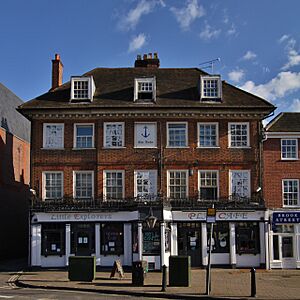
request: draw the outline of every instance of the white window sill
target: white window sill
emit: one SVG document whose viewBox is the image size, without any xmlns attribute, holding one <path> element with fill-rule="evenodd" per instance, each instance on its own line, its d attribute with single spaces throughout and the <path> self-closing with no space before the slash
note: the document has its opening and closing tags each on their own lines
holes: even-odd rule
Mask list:
<svg viewBox="0 0 300 300">
<path fill-rule="evenodd" d="M 292 205 L 294 206 L 290 205 L 283 205 L 283 208 L 294 208 L 292 209 L 297 208 L 299 208 L 300 206 L 300 204 L 296 205 Z"/>
<path fill-rule="evenodd" d="M 72 148 L 72 150 L 96 150 L 96 148 L 94 147 L 90 147 L 92 148 Z"/>
<path fill-rule="evenodd" d="M 102 147 L 102 149 L 107 150 L 120 149 L 124 149 L 127 147 L 123 146 L 121 147 Z"/>
<path fill-rule="evenodd" d="M 282 161 L 297 161 L 300 159 L 298 158 L 281 158 Z"/>
<path fill-rule="evenodd" d="M 158 147 L 157 146 L 153 147 L 139 147 L 135 146 L 134 149 L 158 149 Z"/>
<path fill-rule="evenodd" d="M 239 147 L 230 146 L 227 148 L 232 149 L 251 149 L 252 147 L 251 146 L 247 146 Z"/>
<path fill-rule="evenodd" d="M 204 146 L 198 146 L 197 149 L 220 149 L 220 146 L 206 146 L 208 147 Z"/>
<path fill-rule="evenodd" d="M 43 148 L 45 147 L 41 148 L 41 150 L 65 150 L 65 148 Z"/>
<path fill-rule="evenodd" d="M 166 146 L 167 149 L 187 149 L 191 147 L 188 146 Z"/>
</svg>

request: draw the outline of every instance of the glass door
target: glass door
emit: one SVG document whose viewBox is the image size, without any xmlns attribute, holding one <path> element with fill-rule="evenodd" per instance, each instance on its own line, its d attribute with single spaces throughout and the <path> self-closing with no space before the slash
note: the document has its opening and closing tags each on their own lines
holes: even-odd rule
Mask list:
<svg viewBox="0 0 300 300">
<path fill-rule="evenodd" d="M 72 253 L 73 253 L 77 256 L 89 256 L 93 253 L 95 253 L 95 226 L 92 222 L 92 224 L 83 224 L 77 223 L 71 225 L 71 235 Z"/>
<path fill-rule="evenodd" d="M 296 268 L 296 261 L 294 251 L 294 236 L 292 235 L 283 235 L 285 236 L 281 236 L 281 246 L 282 264 L 282 268 L 288 269 L 292 268 Z"/>
</svg>

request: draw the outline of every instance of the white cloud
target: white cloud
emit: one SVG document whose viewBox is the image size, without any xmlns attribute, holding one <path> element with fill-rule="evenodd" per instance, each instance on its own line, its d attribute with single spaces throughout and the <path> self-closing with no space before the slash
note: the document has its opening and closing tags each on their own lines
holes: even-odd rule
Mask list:
<svg viewBox="0 0 300 300">
<path fill-rule="evenodd" d="M 204 7 L 198 4 L 198 0 L 187 0 L 186 2 L 186 6 L 182 8 L 171 7 L 170 9 L 171 11 L 174 15 L 182 30 L 188 30 L 190 26 L 196 19 L 201 17 L 205 15 L 205 12 Z"/>
<path fill-rule="evenodd" d="M 159 5 L 163 7 L 165 7 L 165 5 L 164 1 L 160 0 L 140 0 L 135 8 L 131 9 L 126 16 L 122 18 L 119 24 L 119 28 L 122 30 L 127 30 L 134 29 L 144 14 L 145 15 L 146 15 L 152 12 L 157 5 Z"/>
<path fill-rule="evenodd" d="M 252 81 L 248 81 L 239 88 L 241 88 L 251 93 L 255 94 L 268 100 L 274 101 L 278 98 L 281 98 L 298 90 L 300 90 L 300 73 L 293 72 L 287 71 L 289 72 L 281 72 L 274 78 L 265 84 L 261 84 L 257 85 Z"/>
<path fill-rule="evenodd" d="M 204 29 L 203 29 L 199 35 L 201 39 L 206 40 L 208 40 L 218 37 L 218 36 L 221 32 L 221 30 L 219 29 L 215 29 L 210 26 L 211 25 L 206 24 Z"/>
<path fill-rule="evenodd" d="M 257 56 L 255 53 L 249 50 L 248 50 L 242 58 L 242 60 L 251 60 L 256 58 Z"/>
<path fill-rule="evenodd" d="M 296 40 L 292 38 L 288 38 L 290 37 L 286 35 L 286 38 L 283 40 L 287 41 L 285 47 L 285 49 L 287 53 L 288 62 L 280 69 L 285 70 L 287 70 L 292 67 L 296 66 L 300 64 L 300 54 L 299 52 L 295 50 L 296 42 Z M 281 40 L 283 37 L 280 39 Z"/>
<path fill-rule="evenodd" d="M 232 36 L 230 35 L 235 35 L 237 32 L 236 28 L 234 24 L 232 24 L 230 28 L 230 29 L 227 30 L 227 35 Z"/>
<path fill-rule="evenodd" d="M 295 112 L 300 112 L 300 99 L 294 99 L 290 107 L 290 111 Z"/>
<path fill-rule="evenodd" d="M 286 40 L 291 36 L 285 34 L 282 36 L 281 37 L 278 41 L 280 43 L 284 42 Z"/>
<path fill-rule="evenodd" d="M 240 82 L 242 80 L 245 75 L 245 74 L 244 70 L 239 69 L 235 69 L 237 70 L 234 70 L 228 73 L 228 76 L 230 80 L 236 83 Z"/>
<path fill-rule="evenodd" d="M 133 52 L 141 48 L 145 45 L 146 41 L 146 37 L 144 33 L 142 33 L 136 36 L 130 41 L 128 49 L 128 52 Z"/>
</svg>

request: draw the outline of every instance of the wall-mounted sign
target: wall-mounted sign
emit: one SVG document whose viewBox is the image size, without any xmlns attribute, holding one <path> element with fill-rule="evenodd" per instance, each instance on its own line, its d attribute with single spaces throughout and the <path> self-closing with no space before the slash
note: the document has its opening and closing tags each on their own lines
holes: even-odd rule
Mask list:
<svg viewBox="0 0 300 300">
<path fill-rule="evenodd" d="M 208 208 L 207 211 L 206 218 L 206 222 L 209 223 L 215 223 L 216 221 L 216 209 L 214 208 Z"/>
<path fill-rule="evenodd" d="M 216 221 L 248 221 L 263 220 L 264 218 L 264 211 L 217 211 L 216 214 Z M 191 211 L 187 212 L 179 211 L 173 211 L 172 214 L 173 221 L 201 221 L 205 222 L 206 220 L 206 211 Z"/>
<path fill-rule="evenodd" d="M 86 222 L 119 221 L 123 221 L 138 220 L 138 211 L 132 212 L 126 212 L 104 213 L 99 213 L 95 212 L 87 213 L 36 213 L 32 218 L 32 223 L 47 222 Z"/>
<path fill-rule="evenodd" d="M 157 147 L 157 127 L 156 123 L 135 123 L 135 147 L 140 148 L 150 148 Z"/>
<path fill-rule="evenodd" d="M 293 223 L 300 223 L 300 212 L 295 212 L 289 211 L 291 212 L 273 212 L 273 223 L 276 224 Z"/>
</svg>

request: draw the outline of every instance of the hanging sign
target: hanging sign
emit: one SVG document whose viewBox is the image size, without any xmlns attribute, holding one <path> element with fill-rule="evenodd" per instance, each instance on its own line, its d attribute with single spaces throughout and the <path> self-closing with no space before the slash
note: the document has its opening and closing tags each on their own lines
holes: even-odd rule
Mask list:
<svg viewBox="0 0 300 300">
<path fill-rule="evenodd" d="M 214 208 L 209 208 L 207 209 L 206 222 L 209 223 L 215 223 L 216 221 L 216 209 Z"/>
</svg>

